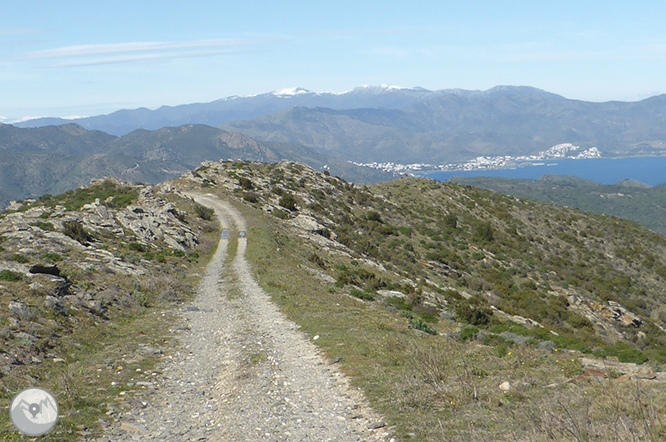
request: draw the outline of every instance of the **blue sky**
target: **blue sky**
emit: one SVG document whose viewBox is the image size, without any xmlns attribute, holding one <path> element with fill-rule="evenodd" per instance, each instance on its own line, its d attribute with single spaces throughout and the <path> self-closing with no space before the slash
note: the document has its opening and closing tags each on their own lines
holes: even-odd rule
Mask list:
<svg viewBox="0 0 666 442">
<path fill-rule="evenodd" d="M 648 1 L 486 1 L 334 1 L 139 1 L 34 1 L 3 2 L 0 18 L 0 116 L 10 120 L 31 116 L 81 116 L 112 112 L 117 109 L 204 102 L 233 95 L 250 95 L 297 86 L 316 91 L 342 92 L 364 84 L 389 84 L 409 87 L 487 89 L 497 85 L 530 85 L 571 98 L 594 101 L 620 100 L 631 101 L 666 92 L 666 2 Z"/>
</svg>

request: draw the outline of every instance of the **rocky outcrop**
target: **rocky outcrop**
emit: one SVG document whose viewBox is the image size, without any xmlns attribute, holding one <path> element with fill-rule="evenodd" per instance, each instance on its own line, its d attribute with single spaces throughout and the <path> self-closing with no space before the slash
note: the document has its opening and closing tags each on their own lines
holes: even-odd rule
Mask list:
<svg viewBox="0 0 666 442">
<path fill-rule="evenodd" d="M 568 300 L 571 309 L 581 314 L 587 319 L 593 323 L 609 331 L 616 330 L 614 326 L 619 325 L 623 327 L 638 328 L 644 323 L 640 317 L 629 311 L 620 304 L 613 301 L 609 301 L 605 304 L 597 301 L 586 299 L 576 295 L 569 295 Z"/>
</svg>

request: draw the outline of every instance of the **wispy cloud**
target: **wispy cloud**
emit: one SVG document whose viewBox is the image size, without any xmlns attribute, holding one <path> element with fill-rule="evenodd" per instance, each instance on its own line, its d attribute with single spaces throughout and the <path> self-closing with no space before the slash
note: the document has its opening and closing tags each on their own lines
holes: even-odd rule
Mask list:
<svg viewBox="0 0 666 442">
<path fill-rule="evenodd" d="M 384 35 L 405 34 L 409 34 L 417 32 L 409 29 L 390 29 L 368 30 L 355 30 L 351 29 L 349 30 L 337 30 L 321 31 L 305 33 L 304 35 L 324 35 L 322 36 L 330 35 L 334 36 L 343 35 Z"/>
<path fill-rule="evenodd" d="M 152 61 L 156 61 L 168 59 L 185 58 L 195 58 L 216 56 L 223 55 L 238 54 L 250 52 L 246 50 L 218 50 L 216 51 L 201 51 L 179 52 L 130 55 L 123 55 L 112 57 L 96 58 L 81 60 L 68 61 L 52 65 L 51 67 L 57 68 L 113 64 L 134 63 L 147 63 Z"/>
<path fill-rule="evenodd" d="M 106 64 L 131 63 L 180 58 L 192 58 L 248 52 L 244 48 L 276 42 L 274 40 L 256 39 L 212 39 L 206 40 L 175 42 L 135 42 L 108 44 L 98 44 L 69 46 L 26 53 L 17 58 L 23 60 L 61 60 L 48 67 L 63 67 L 88 66 Z"/>
<path fill-rule="evenodd" d="M 46 33 L 51 31 L 46 29 L 28 28 L 16 28 L 12 29 L 0 29 L 0 36 L 10 36 L 29 35 L 33 35 Z"/>
</svg>

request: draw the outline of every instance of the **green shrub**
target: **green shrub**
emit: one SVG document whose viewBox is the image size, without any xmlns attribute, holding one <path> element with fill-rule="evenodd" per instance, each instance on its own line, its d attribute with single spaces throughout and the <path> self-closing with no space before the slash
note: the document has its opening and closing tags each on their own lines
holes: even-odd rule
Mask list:
<svg viewBox="0 0 666 442">
<path fill-rule="evenodd" d="M 144 245 L 140 243 L 136 242 L 131 242 L 127 245 L 130 250 L 143 253 L 148 251 L 148 248 Z"/>
<path fill-rule="evenodd" d="M 429 324 L 422 318 L 420 317 L 416 317 L 418 318 L 413 318 L 409 320 L 410 327 L 414 329 L 420 330 L 432 335 L 436 335 L 437 333 L 435 330 L 431 328 Z"/>
<path fill-rule="evenodd" d="M 271 214 L 277 218 L 282 219 L 289 219 L 289 215 L 285 211 L 277 209 L 272 211 Z"/>
<path fill-rule="evenodd" d="M 395 297 L 390 297 L 385 300 L 385 303 L 390 306 L 392 306 L 399 310 L 412 310 L 413 306 L 410 304 L 405 302 L 404 298 L 397 296 L 393 296 Z"/>
<path fill-rule="evenodd" d="M 376 211 L 371 211 L 366 214 L 366 218 L 368 221 L 372 221 L 380 223 L 384 223 L 383 222 L 381 215 Z"/>
<path fill-rule="evenodd" d="M 252 203 L 257 203 L 259 200 L 259 195 L 253 192 L 247 192 L 243 194 L 242 197 L 245 201 Z"/>
<path fill-rule="evenodd" d="M 40 228 L 41 230 L 48 231 L 55 231 L 55 228 L 53 224 L 49 222 L 39 221 L 35 222 L 29 224 L 33 226 Z"/>
<path fill-rule="evenodd" d="M 241 188 L 245 190 L 253 190 L 255 187 L 251 180 L 249 178 L 243 177 L 239 177 L 239 183 Z"/>
<path fill-rule="evenodd" d="M 478 334 L 479 330 L 478 327 L 472 325 L 470 326 L 466 326 L 462 327 L 459 333 L 461 341 L 466 341 L 475 339 Z"/>
<path fill-rule="evenodd" d="M 361 291 L 352 288 L 350 291 L 350 294 L 355 297 L 364 300 L 372 301 L 375 299 L 374 294 L 368 291 Z"/>
<path fill-rule="evenodd" d="M 457 227 L 458 219 L 456 215 L 454 214 L 448 214 L 444 219 L 444 226 L 450 229 L 456 229 Z"/>
<path fill-rule="evenodd" d="M 214 215 L 214 210 L 211 208 L 209 208 L 197 203 L 195 203 L 194 207 L 195 213 L 197 216 L 204 220 L 208 221 L 212 220 L 212 219 Z"/>
<path fill-rule="evenodd" d="M 38 200 L 48 206 L 54 206 L 57 204 L 62 204 L 69 210 L 80 210 L 83 205 L 91 203 L 98 199 L 103 202 L 108 207 L 114 209 L 124 208 L 128 206 L 138 199 L 138 193 L 133 187 L 118 186 L 112 180 L 107 180 L 99 184 L 66 192 L 57 196 L 45 195 Z"/>
<path fill-rule="evenodd" d="M 23 275 L 20 273 L 5 269 L 5 270 L 0 271 L 0 280 L 13 282 L 11 281 L 19 281 L 23 279 Z"/>
<path fill-rule="evenodd" d="M 478 226 L 475 231 L 475 237 L 478 241 L 483 242 L 492 242 L 494 238 L 494 232 L 490 223 L 486 222 Z"/>
<path fill-rule="evenodd" d="M 483 326 L 488 324 L 493 313 L 489 306 L 478 303 L 461 300 L 455 304 L 454 310 L 457 321 L 465 322 L 474 326 Z"/>
<path fill-rule="evenodd" d="M 14 253 L 10 258 L 10 260 L 15 262 L 22 263 L 27 263 L 29 262 L 29 258 L 24 255 L 18 253 Z"/>
<path fill-rule="evenodd" d="M 616 356 L 620 362 L 629 362 L 637 364 L 642 364 L 649 359 L 640 351 L 623 342 L 619 342 L 614 345 L 603 349 L 596 354 L 603 357 L 612 356 Z"/>
<path fill-rule="evenodd" d="M 295 198 L 292 194 L 287 193 L 282 196 L 279 201 L 279 205 L 292 212 L 297 210 L 296 206 L 297 202 Z"/>
<path fill-rule="evenodd" d="M 58 253 L 48 252 L 50 253 L 46 253 L 41 256 L 42 259 L 47 260 L 54 261 L 52 262 L 62 261 L 63 258 Z"/>
<path fill-rule="evenodd" d="M 80 222 L 76 220 L 71 221 L 67 221 L 63 223 L 63 233 L 73 239 L 84 245 L 86 245 L 95 238 L 88 233 Z"/>
</svg>

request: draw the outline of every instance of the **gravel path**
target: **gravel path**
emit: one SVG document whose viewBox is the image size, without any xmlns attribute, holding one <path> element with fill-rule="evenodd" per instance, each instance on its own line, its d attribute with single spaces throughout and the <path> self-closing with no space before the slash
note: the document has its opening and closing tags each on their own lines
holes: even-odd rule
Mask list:
<svg viewBox="0 0 666 442">
<path fill-rule="evenodd" d="M 244 257 L 248 238 L 222 240 L 207 269 L 194 303 L 183 307 L 180 346 L 165 357 L 161 376 L 134 399 L 135 408 L 119 416 L 119 423 L 109 430 L 109 434 L 97 441 L 341 441 L 364 441 L 389 440 L 381 421 L 367 405 L 359 391 L 349 386 L 347 379 L 321 357 L 316 348 L 292 321 L 287 320 L 253 279 L 250 267 Z M 214 209 L 224 229 L 234 224 L 237 231 L 246 231 L 244 219 L 232 206 L 212 196 L 191 195 L 200 203 Z M 228 241 L 238 240 L 237 252 L 231 267 L 225 268 Z"/>
</svg>

